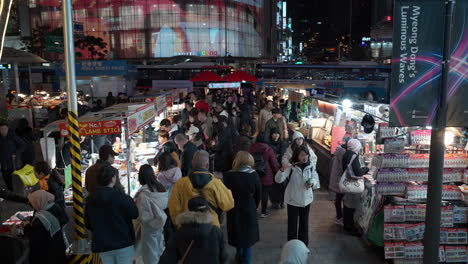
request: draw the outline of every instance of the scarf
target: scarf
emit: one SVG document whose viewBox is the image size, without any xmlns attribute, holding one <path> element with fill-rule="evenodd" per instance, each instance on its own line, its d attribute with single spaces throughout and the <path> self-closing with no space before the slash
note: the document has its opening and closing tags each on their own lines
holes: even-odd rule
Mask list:
<svg viewBox="0 0 468 264">
<path fill-rule="evenodd" d="M 47 231 L 49 231 L 51 237 L 55 235 L 60 229 L 61 227 L 59 222 L 57 218 L 47 210 L 47 209 L 51 208 L 54 204 L 53 202 L 48 204 L 44 207 L 44 210 L 42 210 L 36 213 L 33 220 L 34 222 L 34 219 L 38 219 L 42 224 Z"/>
</svg>

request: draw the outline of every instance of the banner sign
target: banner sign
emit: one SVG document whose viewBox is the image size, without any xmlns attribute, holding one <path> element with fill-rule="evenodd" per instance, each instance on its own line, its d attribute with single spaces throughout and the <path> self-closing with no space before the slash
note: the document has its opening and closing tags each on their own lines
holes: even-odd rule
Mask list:
<svg viewBox="0 0 468 264">
<path fill-rule="evenodd" d="M 167 106 L 165 97 L 163 94 L 162 96 L 158 96 L 155 101 L 156 105 L 157 113 L 159 116 L 165 110 Z"/>
<path fill-rule="evenodd" d="M 129 135 L 134 133 L 142 128 L 148 124 L 154 121 L 156 114 L 155 104 L 154 103 L 150 103 L 136 110 L 136 112 L 128 116 L 127 121 L 128 121 L 128 125 Z"/>
<path fill-rule="evenodd" d="M 241 83 L 239 82 L 228 82 L 226 83 L 209 83 L 208 86 L 209 89 L 222 89 L 226 88 L 233 89 L 237 89 L 241 87 Z"/>
<path fill-rule="evenodd" d="M 122 134 L 122 126 L 120 120 L 109 120 L 107 121 L 103 121 L 81 122 L 79 124 L 80 136 L 104 135 L 117 134 Z M 69 136 L 69 130 L 68 126 L 69 126 L 68 122 L 59 124 L 60 134 L 61 137 L 65 137 Z"/>
<path fill-rule="evenodd" d="M 429 126 L 433 123 L 438 106 L 438 93 L 441 82 L 441 69 L 442 52 L 444 41 L 444 25 L 445 5 L 444 1 L 434 0 L 419 1 L 415 0 L 396 0 L 394 10 L 393 54 L 390 99 L 390 126 Z"/>
<path fill-rule="evenodd" d="M 129 67 L 127 61 L 119 60 L 83 60 L 75 63 L 76 72 L 76 76 L 126 76 L 134 74 L 135 67 Z M 65 75 L 64 65 L 56 70 L 61 77 Z M 133 70 L 129 72 L 129 68 Z"/>
<path fill-rule="evenodd" d="M 468 55 L 468 32 L 466 23 L 468 20 L 468 1 L 456 1 L 454 11 L 453 27 L 451 37 L 451 51 L 450 70 L 448 78 L 447 95 L 447 127 L 468 127 Z"/>
</svg>

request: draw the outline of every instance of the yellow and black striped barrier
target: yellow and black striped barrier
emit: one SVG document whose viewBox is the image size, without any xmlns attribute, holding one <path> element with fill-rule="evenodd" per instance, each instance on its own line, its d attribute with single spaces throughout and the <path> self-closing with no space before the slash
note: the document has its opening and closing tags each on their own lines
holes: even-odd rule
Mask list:
<svg viewBox="0 0 468 264">
<path fill-rule="evenodd" d="M 85 239 L 86 230 L 85 232 L 84 213 L 83 192 L 82 188 L 81 165 L 81 159 L 80 140 L 79 127 L 78 116 L 77 111 L 69 111 L 68 116 L 70 136 L 71 150 L 70 148 L 71 158 L 72 188 L 73 190 L 73 213 L 75 232 L 75 239 L 80 240 Z"/>
<path fill-rule="evenodd" d="M 92 254 L 73 254 L 67 255 L 66 263 L 69 264 L 100 264 L 102 263 L 100 257 L 98 253 L 94 253 Z"/>
</svg>

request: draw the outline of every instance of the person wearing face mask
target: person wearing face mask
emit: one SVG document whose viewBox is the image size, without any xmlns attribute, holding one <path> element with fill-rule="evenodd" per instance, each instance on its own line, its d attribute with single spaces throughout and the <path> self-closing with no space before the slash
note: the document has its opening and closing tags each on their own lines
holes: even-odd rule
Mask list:
<svg viewBox="0 0 468 264">
<path fill-rule="evenodd" d="M 356 177 L 361 177 L 369 171 L 369 167 L 361 167 L 359 160 L 359 156 L 362 145 L 360 141 L 356 139 L 350 139 L 347 144 L 347 149 L 342 159 L 342 168 L 344 172 L 350 162 L 353 172 Z M 354 216 L 355 210 L 360 204 L 360 200 L 361 194 L 352 194 L 346 193 L 343 198 L 344 205 L 343 212 L 343 222 L 345 231 L 352 235 L 357 235 L 358 233 L 354 223 Z"/>
<path fill-rule="evenodd" d="M 299 239 L 307 246 L 309 241 L 308 234 L 310 204 L 313 202 L 313 193 L 312 189 L 320 189 L 320 183 L 315 164 L 310 161 L 310 154 L 309 149 L 305 146 L 298 146 L 294 151 L 290 161 L 290 165 L 284 169 L 284 167 L 279 170 L 275 177 L 275 181 L 278 183 L 282 183 L 288 179 L 290 179 L 285 192 L 285 202 L 287 203 L 288 223 L 288 232 L 287 237 L 288 241 L 295 239 Z"/>
</svg>

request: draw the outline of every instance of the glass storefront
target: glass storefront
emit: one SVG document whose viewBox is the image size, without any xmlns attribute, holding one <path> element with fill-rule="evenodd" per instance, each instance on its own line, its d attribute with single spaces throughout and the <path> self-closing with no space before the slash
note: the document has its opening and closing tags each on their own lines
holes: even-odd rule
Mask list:
<svg viewBox="0 0 468 264">
<path fill-rule="evenodd" d="M 168 57 L 181 55 L 214 57 L 227 55 L 243 57 L 261 57 L 262 48 L 263 0 L 77 0 L 73 2 L 74 14 L 74 22 L 83 26 L 83 32 L 76 32 L 83 35 L 102 38 L 103 42 L 107 43 L 108 56 L 114 59 L 131 59 Z M 32 29 L 47 27 L 50 31 L 62 27 L 61 0 L 30 0 Z M 83 56 L 91 57 L 85 49 Z"/>
</svg>

